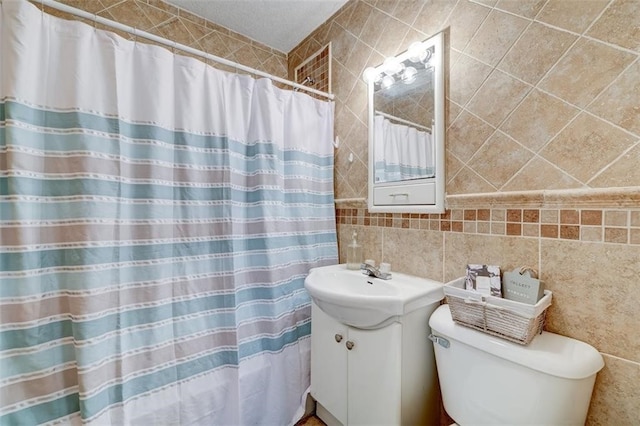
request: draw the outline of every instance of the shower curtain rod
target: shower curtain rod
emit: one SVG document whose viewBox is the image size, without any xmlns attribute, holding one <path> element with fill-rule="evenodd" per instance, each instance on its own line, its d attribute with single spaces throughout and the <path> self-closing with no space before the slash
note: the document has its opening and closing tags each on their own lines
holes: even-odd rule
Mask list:
<svg viewBox="0 0 640 426">
<path fill-rule="evenodd" d="M 217 56 L 192 48 L 183 44 L 178 43 L 135 28 L 124 24 L 119 23 L 73 7 L 58 2 L 54 0 L 35 0 L 34 3 L 39 3 L 60 11 L 64 12 L 96 22 L 106 26 L 126 32 L 137 37 L 139 36 L 175 49 L 179 49 L 197 56 L 205 58 L 237 69 L 254 75 L 267 78 L 277 82 L 333 100 L 334 95 L 285 79 L 273 75 Z"/>
<path fill-rule="evenodd" d="M 401 123 L 410 125 L 419 129 L 423 129 L 427 131 L 431 132 L 431 128 L 400 118 L 394 116 L 377 110 L 376 109 L 375 113 L 389 119 L 391 119 Z"/>
</svg>

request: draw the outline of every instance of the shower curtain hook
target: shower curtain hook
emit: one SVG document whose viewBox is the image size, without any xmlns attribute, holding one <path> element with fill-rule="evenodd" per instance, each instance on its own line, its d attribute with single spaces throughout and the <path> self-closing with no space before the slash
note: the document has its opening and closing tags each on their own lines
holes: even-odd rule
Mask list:
<svg viewBox="0 0 640 426">
<path fill-rule="evenodd" d="M 98 14 L 94 13 L 93 26 L 95 31 L 97 28 L 97 15 Z"/>
</svg>

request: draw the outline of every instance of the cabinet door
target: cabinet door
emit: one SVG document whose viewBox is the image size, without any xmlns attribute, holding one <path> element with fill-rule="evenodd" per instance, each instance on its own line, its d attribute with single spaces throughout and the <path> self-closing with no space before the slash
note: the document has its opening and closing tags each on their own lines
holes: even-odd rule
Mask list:
<svg viewBox="0 0 640 426">
<path fill-rule="evenodd" d="M 348 328 L 323 312 L 316 304 L 312 302 L 311 361 L 311 395 L 326 409 L 343 424 L 347 424 L 347 351 L 345 346 L 348 336 Z"/>
<path fill-rule="evenodd" d="M 353 342 L 353 348 L 349 350 L 348 365 L 348 425 L 384 425 L 401 424 L 401 346 L 402 326 L 396 322 L 382 329 L 372 330 L 362 330 L 350 328 L 348 342 Z"/>
</svg>

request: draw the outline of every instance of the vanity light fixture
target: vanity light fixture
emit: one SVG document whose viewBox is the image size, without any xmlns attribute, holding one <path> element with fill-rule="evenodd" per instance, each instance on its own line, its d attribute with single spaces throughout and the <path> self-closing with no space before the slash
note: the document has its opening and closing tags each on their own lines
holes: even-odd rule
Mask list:
<svg viewBox="0 0 640 426">
<path fill-rule="evenodd" d="M 395 81 L 394 77 L 390 75 L 387 75 L 383 77 L 381 83 L 381 87 L 385 89 L 388 88 L 395 83 Z"/>
<path fill-rule="evenodd" d="M 411 62 L 416 63 L 420 63 L 425 60 L 427 56 L 427 52 L 424 48 L 423 44 L 420 42 L 415 42 L 410 45 L 408 52 L 408 58 Z"/>
<path fill-rule="evenodd" d="M 381 79 L 382 78 L 380 74 L 376 69 L 372 67 L 368 67 L 364 70 L 363 74 L 363 78 L 365 82 L 373 81 L 375 83 L 373 84 L 380 83 Z"/>
<path fill-rule="evenodd" d="M 406 67 L 403 73 L 402 74 L 402 82 L 406 84 L 410 84 L 414 82 L 416 79 L 417 72 L 416 68 L 409 66 L 411 67 Z"/>
<path fill-rule="evenodd" d="M 429 62 L 433 52 L 422 42 L 416 42 L 411 44 L 407 51 L 395 57 L 390 57 L 385 59 L 384 63 L 376 68 L 368 67 L 363 71 L 363 78 L 366 83 L 373 82 L 375 86 L 379 84 L 384 88 L 388 88 L 397 81 L 401 81 L 406 84 L 410 84 L 415 81 L 417 73 L 417 69 L 422 67 L 429 68 L 430 66 Z"/>
<path fill-rule="evenodd" d="M 426 48 L 422 42 L 414 42 L 409 48 L 407 52 L 408 60 L 416 64 L 424 64 L 425 68 L 427 67 L 432 55 L 432 51 Z"/>
<path fill-rule="evenodd" d="M 405 69 L 405 65 L 396 57 L 390 57 L 384 60 L 383 68 L 384 67 L 383 71 L 386 75 L 390 76 L 402 73 Z"/>
</svg>

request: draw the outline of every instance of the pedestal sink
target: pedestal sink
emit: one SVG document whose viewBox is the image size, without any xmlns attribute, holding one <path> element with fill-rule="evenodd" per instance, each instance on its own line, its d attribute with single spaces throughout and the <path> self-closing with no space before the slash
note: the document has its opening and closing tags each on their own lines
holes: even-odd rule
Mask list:
<svg viewBox="0 0 640 426">
<path fill-rule="evenodd" d="M 429 279 L 421 278 L 400 273 L 393 273 L 391 280 L 384 280 L 364 275 L 358 270 L 348 270 L 344 264 L 315 268 L 311 270 L 305 281 L 305 287 L 318 307 L 323 311 L 343 324 L 362 329 L 374 329 L 381 328 L 397 320 L 404 315 L 418 309 L 438 302 L 443 299 L 444 295 L 441 283 Z"/>
</svg>

